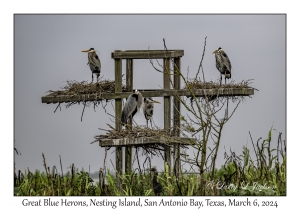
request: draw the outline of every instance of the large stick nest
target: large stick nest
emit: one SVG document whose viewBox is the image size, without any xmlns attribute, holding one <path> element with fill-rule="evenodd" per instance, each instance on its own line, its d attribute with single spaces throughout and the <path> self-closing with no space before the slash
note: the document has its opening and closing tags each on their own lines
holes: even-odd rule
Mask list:
<svg viewBox="0 0 300 210">
<path fill-rule="evenodd" d="M 108 126 L 113 130 L 109 130 L 98 128 L 101 130 L 107 131 L 106 132 L 106 134 L 101 134 L 97 136 L 95 136 L 96 141 L 100 141 L 104 139 L 116 139 L 129 138 L 148 137 L 162 136 L 167 137 L 172 137 L 173 135 L 172 128 L 168 129 L 168 130 L 156 128 L 151 129 L 149 128 L 137 126 L 133 126 L 132 129 L 125 129 L 118 131 L 110 125 L 108 123 Z"/>
<path fill-rule="evenodd" d="M 97 94 L 101 95 L 103 93 L 114 93 L 115 91 L 115 81 L 106 79 L 103 79 L 98 82 L 94 83 L 89 83 L 86 81 L 79 82 L 74 80 L 67 80 L 67 85 L 61 88 L 64 90 L 56 91 L 52 91 L 52 92 L 57 94 L 58 95 L 73 95 L 92 94 Z M 126 89 L 125 85 L 122 85 L 122 91 L 125 91 Z"/>
<path fill-rule="evenodd" d="M 91 104 L 92 105 L 94 106 L 94 110 L 101 103 L 104 110 L 106 106 L 109 101 L 108 99 L 105 100 L 106 104 L 105 105 L 102 103 L 101 96 L 104 93 L 114 93 L 115 91 L 115 81 L 106 79 L 100 79 L 99 82 L 93 83 L 89 83 L 86 81 L 79 82 L 74 80 L 66 80 L 67 84 L 63 87 L 60 87 L 64 90 L 54 91 L 49 91 L 47 92 L 51 92 L 55 95 L 71 95 L 73 96 L 87 94 L 96 94 L 100 96 L 100 100 L 90 101 L 82 101 L 82 102 L 84 106 L 81 117 L 81 122 L 86 105 L 88 108 Z M 66 104 L 66 108 L 68 108 L 75 104 L 80 104 L 80 102 L 69 102 Z M 122 91 L 125 91 L 126 89 L 125 85 L 122 85 Z M 56 112 L 57 108 L 60 107 L 60 103 L 59 103 L 54 112 Z"/>
<path fill-rule="evenodd" d="M 183 89 L 187 89 L 190 88 L 191 90 L 198 89 L 221 89 L 225 90 L 226 89 L 232 91 L 233 89 L 248 88 L 252 88 L 258 91 L 257 89 L 256 89 L 249 85 L 251 84 L 253 79 L 244 80 L 236 84 L 234 80 L 232 80 L 226 84 L 220 84 L 219 80 L 218 82 L 208 81 L 208 82 L 195 79 L 189 79 Z M 213 102 L 221 102 L 230 98 L 233 102 L 239 100 L 243 100 L 245 96 L 233 96 L 219 97 L 219 95 L 207 95 L 207 98 L 199 98 L 199 101 L 204 101 L 202 102 L 206 103 L 206 100 Z M 190 99 L 193 100 L 193 98 Z"/>
<path fill-rule="evenodd" d="M 188 89 L 189 86 L 192 89 L 218 89 L 223 88 L 228 89 L 241 88 L 254 88 L 250 86 L 252 79 L 247 80 L 243 80 L 243 81 L 239 83 L 235 83 L 235 81 L 231 80 L 230 82 L 225 85 L 225 84 L 221 84 L 218 82 L 209 81 L 209 82 L 204 81 L 200 81 L 196 79 L 192 79 L 188 80 L 186 85 L 182 88 L 184 89 Z M 224 81 L 222 82 L 224 83 Z"/>
<path fill-rule="evenodd" d="M 172 138 L 174 135 L 173 128 L 167 129 L 168 130 L 158 128 L 158 127 L 153 128 L 149 128 L 137 126 L 133 126 L 132 129 L 125 129 L 118 131 L 112 126 L 108 124 L 107 124 L 111 130 L 104 129 L 100 128 L 98 129 L 101 130 L 106 131 L 106 134 L 101 134 L 94 137 L 96 139 L 90 144 L 107 139 L 117 139 L 128 138 L 149 137 L 155 137 L 160 136 Z M 134 147 L 138 148 L 139 147 L 143 149 L 143 154 L 148 154 L 158 156 L 163 156 L 160 152 L 165 150 L 165 146 L 169 147 L 172 145 L 167 143 L 163 145 L 159 144 L 135 145 Z M 182 149 L 183 148 L 188 148 L 184 145 L 180 145 Z"/>
</svg>

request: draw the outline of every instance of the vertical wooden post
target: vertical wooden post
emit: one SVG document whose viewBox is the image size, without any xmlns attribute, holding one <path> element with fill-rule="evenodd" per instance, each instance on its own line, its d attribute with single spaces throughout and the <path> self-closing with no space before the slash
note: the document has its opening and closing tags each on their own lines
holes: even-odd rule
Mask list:
<svg viewBox="0 0 300 210">
<path fill-rule="evenodd" d="M 126 59 L 126 90 L 127 92 L 131 92 L 133 88 L 133 59 Z M 131 172 L 132 168 L 132 147 L 130 146 L 126 146 L 125 149 L 125 173 L 128 174 Z M 126 128 L 128 129 L 132 129 L 132 119 L 131 117 L 128 121 L 128 124 L 131 125 Z"/>
<path fill-rule="evenodd" d="M 173 118 L 175 136 L 180 137 L 180 100 L 176 97 L 181 97 L 179 96 L 174 96 L 174 101 L 173 114 L 174 120 Z M 179 90 L 180 90 L 180 80 L 181 78 L 179 74 L 180 72 L 180 67 L 181 63 L 180 61 L 180 57 L 176 57 L 178 58 L 174 58 L 174 89 Z M 174 171 L 177 177 L 179 175 L 181 167 L 180 158 L 180 144 L 176 144 L 174 147 Z"/>
<path fill-rule="evenodd" d="M 170 128 L 171 116 L 170 112 L 171 114 L 170 108 L 171 110 L 170 101 L 170 96 L 165 96 L 164 99 L 164 129 L 168 130 Z M 164 66 L 163 70 L 164 74 L 163 73 L 164 86 L 164 90 L 169 90 L 170 88 L 170 58 L 164 58 Z M 164 155 L 165 161 L 167 164 L 169 168 L 169 173 L 171 170 L 171 152 L 170 147 L 165 146 L 165 153 Z"/>
<path fill-rule="evenodd" d="M 122 92 L 122 59 L 115 59 L 115 93 L 120 92 Z M 123 158 L 122 151 L 122 147 L 116 147 L 116 168 L 117 186 L 120 190 L 121 189 L 121 185 L 120 176 L 122 173 L 122 156 Z M 122 111 L 122 99 L 115 99 L 115 126 L 118 131 L 122 129 L 120 122 Z"/>
</svg>

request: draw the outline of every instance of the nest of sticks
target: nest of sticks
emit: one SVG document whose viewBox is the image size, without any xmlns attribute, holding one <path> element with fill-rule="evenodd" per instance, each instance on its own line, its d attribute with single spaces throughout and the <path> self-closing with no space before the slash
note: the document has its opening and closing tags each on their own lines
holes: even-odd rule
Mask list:
<svg viewBox="0 0 300 210">
<path fill-rule="evenodd" d="M 97 141 L 100 141 L 104 139 L 116 139 L 129 138 L 148 137 L 162 136 L 167 137 L 172 137 L 173 135 L 172 128 L 168 129 L 168 130 L 156 128 L 152 129 L 144 127 L 137 126 L 133 126 L 132 129 L 125 129 L 118 131 L 110 125 L 108 123 L 107 125 L 112 129 L 110 130 L 99 128 L 99 130 L 107 131 L 106 132 L 106 134 L 101 134 L 97 136 L 95 136 L 95 140 L 96 139 L 93 143 Z"/>
<path fill-rule="evenodd" d="M 219 80 L 218 82 L 208 81 L 209 82 L 204 81 L 200 81 L 196 79 L 192 79 L 188 80 L 186 85 L 182 88 L 184 89 L 188 89 L 190 88 L 191 90 L 198 89 L 217 89 L 222 90 L 221 92 L 225 90 L 233 91 L 234 89 L 247 88 L 252 88 L 258 91 L 257 89 L 256 89 L 249 85 L 251 84 L 253 79 L 246 80 L 240 81 L 242 82 L 237 83 L 233 80 L 226 84 L 220 84 Z M 218 103 L 228 99 L 230 99 L 234 102 L 236 101 L 243 100 L 245 96 L 233 96 L 219 97 L 219 95 L 207 95 L 206 98 L 199 98 L 199 100 L 205 103 L 208 99 L 209 102 L 216 102 Z M 190 99 L 193 100 L 193 98 Z"/>
<path fill-rule="evenodd" d="M 108 124 L 107 124 L 111 130 L 104 129 L 100 128 L 98 129 L 101 130 L 106 131 L 106 134 L 101 134 L 94 137 L 96 139 L 90 144 L 107 139 L 117 139 L 130 138 L 149 137 L 153 137 L 162 136 L 166 138 L 170 138 L 170 139 L 175 136 L 174 135 L 173 128 L 168 129 L 168 130 L 156 128 L 149 128 L 137 126 L 133 126 L 132 129 L 125 129 L 118 131 L 112 126 Z M 163 144 L 150 144 L 138 145 L 134 145 L 132 146 L 137 148 L 139 147 L 143 149 L 144 150 L 144 154 L 149 154 L 159 156 L 160 151 L 164 151 L 166 146 L 169 147 L 171 146 L 171 143 L 167 143 Z M 187 148 L 186 146 L 182 145 L 180 146 L 183 148 Z"/>
<path fill-rule="evenodd" d="M 64 90 L 56 91 L 47 91 L 53 93 L 56 95 L 72 95 L 93 94 L 98 94 L 100 95 L 104 93 L 114 93 L 115 91 L 115 81 L 113 80 L 103 79 L 98 82 L 94 83 L 89 83 L 86 81 L 79 82 L 74 80 L 66 80 L 67 84 L 63 87 L 60 87 Z M 122 85 L 122 91 L 125 91 L 126 89 L 125 85 Z"/>
<path fill-rule="evenodd" d="M 102 94 L 105 93 L 114 93 L 115 91 L 115 81 L 106 79 L 100 79 L 98 82 L 94 83 L 89 83 L 86 81 L 79 82 L 74 80 L 66 80 L 67 84 L 63 87 L 60 87 L 64 90 L 54 91 L 50 90 L 47 92 L 51 92 L 54 96 L 61 95 L 71 95 L 73 96 L 87 94 L 96 94 L 100 97 L 96 99 L 98 100 L 92 101 L 82 101 L 83 105 L 84 105 L 83 110 L 81 116 L 81 122 L 82 120 L 84 111 L 86 106 L 89 107 L 93 105 L 95 111 L 96 106 L 97 107 L 101 104 L 104 110 L 107 104 L 110 100 L 106 98 L 103 105 L 103 101 L 101 98 Z M 80 102 L 69 102 L 66 104 L 66 108 L 68 108 L 73 105 L 76 104 L 80 104 Z M 122 84 L 122 91 L 126 91 L 126 86 Z M 59 102 L 54 112 L 55 113 L 58 108 L 59 106 L 60 108 L 60 104 Z"/>
<path fill-rule="evenodd" d="M 243 88 L 254 88 L 249 85 L 251 84 L 253 79 L 245 80 L 239 83 L 235 83 L 235 81 L 233 80 L 226 84 L 221 84 L 218 82 L 209 81 L 209 82 L 204 81 L 200 81 L 196 79 L 192 79 L 188 80 L 186 85 L 182 88 L 184 89 L 188 89 L 189 86 L 192 89 L 218 89 L 222 88 L 226 89 Z"/>
</svg>

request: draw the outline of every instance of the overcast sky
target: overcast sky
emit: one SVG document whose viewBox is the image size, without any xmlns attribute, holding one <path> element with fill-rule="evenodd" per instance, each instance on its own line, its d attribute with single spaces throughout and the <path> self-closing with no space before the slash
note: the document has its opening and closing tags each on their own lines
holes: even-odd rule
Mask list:
<svg viewBox="0 0 300 210">
<path fill-rule="evenodd" d="M 138 50 L 155 49 L 163 49 L 163 43 L 162 38 L 166 38 L 166 42 L 169 49 L 184 49 L 184 55 L 181 60 L 181 69 L 185 75 L 188 68 L 191 76 L 196 74 L 202 54 L 205 36 L 207 36 L 206 52 L 203 63 L 206 79 L 215 81 L 220 77 L 215 65 L 215 58 L 212 52 L 219 47 L 223 48 L 230 58 L 232 66 L 232 79 L 238 82 L 249 79 L 254 79 L 252 86 L 258 89 L 252 98 L 246 98 L 224 129 L 219 153 L 218 166 L 224 163 L 223 157 L 224 147 L 229 151 L 229 147 L 238 154 L 242 154 L 243 145 L 247 145 L 252 149 L 248 132 L 250 131 L 254 140 L 260 137 L 266 138 L 271 126 L 284 134 L 282 138 L 286 140 L 286 15 L 280 15 L 15 15 L 14 22 L 14 132 L 15 146 L 22 154 L 15 157 L 16 168 L 22 170 L 28 167 L 32 171 L 36 169 L 43 170 L 42 153 L 44 153 L 49 166 L 59 166 L 59 154 L 65 169 L 73 163 L 78 167 L 88 170 L 90 164 L 91 172 L 98 171 L 103 164 L 104 148 L 99 147 L 97 143 L 91 144 L 95 135 L 104 134 L 97 128 L 108 128 L 106 123 L 114 124 L 101 107 L 96 108 L 96 112 L 91 108 L 86 108 L 82 123 L 80 119 L 83 106 L 75 105 L 66 109 L 65 104 L 61 104 L 62 110 L 54 112 L 57 104 L 41 104 L 41 97 L 47 95 L 47 90 L 58 90 L 66 84 L 66 80 L 91 81 L 91 72 L 87 65 L 87 54 L 80 51 L 92 47 L 96 49 L 101 60 L 102 68 L 101 74 L 107 79 L 114 79 L 114 61 L 111 57 L 111 53 L 115 50 Z M 148 60 L 134 60 L 134 89 L 158 89 L 163 86 L 162 75 L 153 70 Z M 156 125 L 163 127 L 163 105 L 155 105 L 154 121 Z M 161 159 L 153 159 L 153 164 L 162 170 L 163 166 Z M 145 118 L 140 114 L 135 119 L 138 124 L 145 125 Z M 115 162 L 115 154 L 111 148 L 108 158 Z M 277 133 L 273 131 L 273 146 L 276 145 Z M 108 113 L 114 114 L 112 107 L 108 105 Z M 164 98 L 154 98 L 162 103 Z M 123 62 L 123 71 L 125 74 L 125 62 Z"/>
</svg>

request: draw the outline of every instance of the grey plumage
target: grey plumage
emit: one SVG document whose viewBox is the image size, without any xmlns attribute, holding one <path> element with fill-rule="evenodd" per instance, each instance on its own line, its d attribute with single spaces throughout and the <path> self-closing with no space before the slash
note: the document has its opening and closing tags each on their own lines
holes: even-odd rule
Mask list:
<svg viewBox="0 0 300 210">
<path fill-rule="evenodd" d="M 135 90 L 135 92 L 130 95 L 127 100 L 122 111 L 121 121 L 122 125 L 128 124 L 127 123 L 127 121 L 130 116 L 133 117 L 136 113 L 137 111 L 141 109 L 143 101 L 143 97 L 141 93 L 139 91 Z"/>
<path fill-rule="evenodd" d="M 143 110 L 147 125 L 148 128 L 148 123 L 149 119 L 152 127 L 152 118 L 154 110 L 154 103 L 161 103 L 157 101 L 156 101 L 151 98 L 144 98 Z"/>
<path fill-rule="evenodd" d="M 232 74 L 231 68 L 232 69 L 231 63 L 228 56 L 220 46 L 218 49 L 213 52 L 213 54 L 215 54 L 216 63 L 216 67 L 220 73 L 220 84 L 222 81 L 222 74 L 225 75 L 225 85 L 226 83 L 226 79 L 227 79 L 231 78 Z"/>
<path fill-rule="evenodd" d="M 157 168 L 151 168 L 150 172 L 151 171 L 155 173 L 154 174 L 152 181 L 153 189 L 154 193 L 156 196 L 160 196 L 160 193 L 161 195 L 163 188 L 162 190 L 162 186 L 157 180 L 158 173 L 156 169 Z"/>
<path fill-rule="evenodd" d="M 99 58 L 94 49 L 95 48 L 91 48 L 88 50 L 82 50 L 82 52 L 88 52 L 88 62 L 87 64 L 89 65 L 90 69 L 92 72 L 92 82 L 93 80 L 93 74 L 96 74 L 97 78 L 97 82 L 100 75 L 101 69 L 101 63 Z"/>
</svg>

